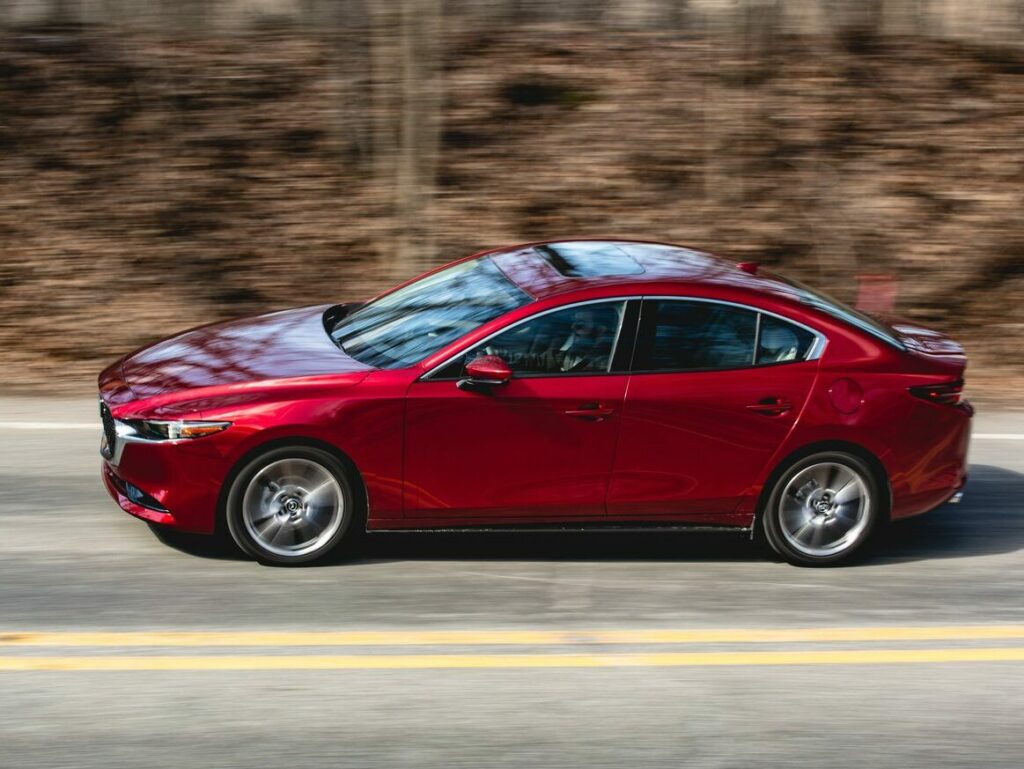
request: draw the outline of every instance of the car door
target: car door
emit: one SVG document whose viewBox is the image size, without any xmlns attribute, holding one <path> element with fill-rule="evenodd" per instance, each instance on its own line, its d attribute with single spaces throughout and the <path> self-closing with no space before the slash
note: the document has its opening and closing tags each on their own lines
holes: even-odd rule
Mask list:
<svg viewBox="0 0 1024 769">
<path fill-rule="evenodd" d="M 632 375 L 623 409 L 618 447 L 608 498 L 608 515 L 621 518 L 672 517 L 704 523 L 730 523 L 739 502 L 748 497 L 766 466 L 795 424 L 815 380 L 824 337 L 798 324 L 747 307 L 699 299 L 648 298 L 643 301 Z"/>
<path fill-rule="evenodd" d="M 624 325 L 635 324 L 639 302 L 628 313 L 626 300 L 579 303 L 538 313 L 510 326 L 411 385 L 407 395 L 404 458 L 404 510 L 407 517 L 445 521 L 540 521 L 605 515 L 605 503 L 627 381 L 628 350 L 633 334 L 623 334 Z M 498 355 L 514 371 L 506 385 L 465 390 L 458 386 L 466 362 L 480 355 Z"/>
</svg>

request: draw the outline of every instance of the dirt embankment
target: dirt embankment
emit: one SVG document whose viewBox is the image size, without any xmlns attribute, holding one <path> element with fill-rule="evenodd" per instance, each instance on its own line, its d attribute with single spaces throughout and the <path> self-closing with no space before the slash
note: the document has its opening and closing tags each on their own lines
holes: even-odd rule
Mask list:
<svg viewBox="0 0 1024 769">
<path fill-rule="evenodd" d="M 951 331 L 969 344 L 977 382 L 1005 388 L 1024 372 L 1024 52 L 916 39 L 856 40 L 784 38 L 752 50 L 729 41 L 538 26 L 485 36 L 461 33 L 446 41 L 442 142 L 435 195 L 425 218 L 436 249 L 396 265 L 393 255 L 392 186 L 350 128 L 370 120 L 370 98 L 329 41 L 280 30 L 198 41 L 93 30 L 56 34 L 9 32 L 0 36 L 0 334 L 4 387 L 85 386 L 106 361 L 139 344 L 200 322 L 282 307 L 367 296 L 413 270 L 485 247 L 546 237 L 616 235 L 682 242 L 740 259 L 759 259 L 848 299 L 857 296 L 858 276 L 883 273 L 898 283 L 896 311 Z"/>
</svg>

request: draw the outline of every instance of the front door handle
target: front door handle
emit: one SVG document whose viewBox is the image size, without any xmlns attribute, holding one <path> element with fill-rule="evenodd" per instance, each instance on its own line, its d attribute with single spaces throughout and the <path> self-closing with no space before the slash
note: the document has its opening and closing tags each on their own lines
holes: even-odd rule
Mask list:
<svg viewBox="0 0 1024 769">
<path fill-rule="evenodd" d="M 585 403 L 576 408 L 564 411 L 565 415 L 592 421 L 600 421 L 613 414 L 614 409 L 608 407 L 604 407 L 599 403 Z"/>
<path fill-rule="evenodd" d="M 747 409 L 766 416 L 780 416 L 786 413 L 792 409 L 793 404 L 781 397 L 774 396 L 764 398 L 755 404 L 747 405 Z"/>
</svg>

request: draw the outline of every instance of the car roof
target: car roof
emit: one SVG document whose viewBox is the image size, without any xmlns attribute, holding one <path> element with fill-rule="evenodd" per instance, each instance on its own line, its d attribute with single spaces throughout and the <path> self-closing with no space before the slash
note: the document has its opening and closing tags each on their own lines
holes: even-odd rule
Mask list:
<svg viewBox="0 0 1024 769">
<path fill-rule="evenodd" d="M 620 286 L 639 291 L 644 284 L 716 285 L 723 287 L 762 291 L 791 296 L 791 292 L 775 277 L 759 272 L 755 266 L 742 270 L 737 263 L 706 253 L 673 244 L 628 240 L 587 240 L 579 239 L 535 242 L 489 252 L 489 256 L 504 274 L 533 298 L 544 299 L 560 294 L 596 287 Z"/>
</svg>

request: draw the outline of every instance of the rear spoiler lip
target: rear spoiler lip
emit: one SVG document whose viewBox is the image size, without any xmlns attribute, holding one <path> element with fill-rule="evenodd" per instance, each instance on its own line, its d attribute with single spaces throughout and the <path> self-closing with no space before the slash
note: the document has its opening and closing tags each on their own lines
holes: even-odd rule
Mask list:
<svg viewBox="0 0 1024 769">
<path fill-rule="evenodd" d="M 944 335 L 925 329 L 920 329 L 921 333 L 909 333 L 906 328 L 897 325 L 892 327 L 893 332 L 897 335 L 901 342 L 908 350 L 929 355 L 948 357 L 959 357 L 966 358 L 966 351 L 958 342 Z M 919 330 L 914 326 L 915 331 Z"/>
<path fill-rule="evenodd" d="M 889 328 L 907 350 L 934 356 L 966 358 L 966 352 L 961 344 L 944 333 L 935 330 L 905 319 L 876 313 L 871 313 L 875 318 Z"/>
</svg>

